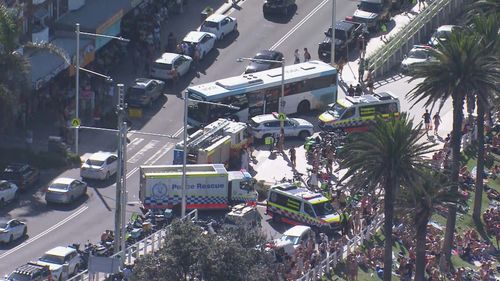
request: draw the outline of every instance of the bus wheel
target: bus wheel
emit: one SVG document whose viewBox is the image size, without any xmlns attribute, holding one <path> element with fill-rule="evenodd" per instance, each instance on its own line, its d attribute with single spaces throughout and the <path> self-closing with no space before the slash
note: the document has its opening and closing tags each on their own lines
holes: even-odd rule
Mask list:
<svg viewBox="0 0 500 281">
<path fill-rule="evenodd" d="M 300 102 L 297 108 L 297 112 L 300 114 L 305 114 L 309 113 L 310 109 L 310 105 L 309 101 L 305 100 Z"/>
</svg>

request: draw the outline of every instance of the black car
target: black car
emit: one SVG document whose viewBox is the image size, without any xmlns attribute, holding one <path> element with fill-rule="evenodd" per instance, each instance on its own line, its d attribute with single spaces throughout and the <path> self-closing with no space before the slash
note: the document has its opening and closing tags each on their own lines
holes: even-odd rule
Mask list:
<svg viewBox="0 0 500 281">
<path fill-rule="evenodd" d="M 281 66 L 281 63 L 277 63 L 260 61 L 257 60 L 268 60 L 280 61 L 283 59 L 283 55 L 281 52 L 268 50 L 263 50 L 259 52 L 254 56 L 256 60 L 251 62 L 247 67 L 245 71 L 245 74 L 250 73 L 266 70 L 279 67 Z"/>
<path fill-rule="evenodd" d="M 292 12 L 292 10 L 296 7 L 295 0 L 266 0 L 264 3 L 263 7 L 263 11 L 264 15 L 271 14 L 281 14 L 287 16 Z"/>
<path fill-rule="evenodd" d="M 159 98 L 163 94 L 165 87 L 165 82 L 158 80 L 146 78 L 137 78 L 132 86 L 127 90 L 126 101 L 129 106 L 134 107 L 140 107 L 151 106 L 155 100 Z"/>
<path fill-rule="evenodd" d="M 0 175 L 0 180 L 6 180 L 16 184 L 21 191 L 31 188 L 36 185 L 40 178 L 40 174 L 39 170 L 27 164 L 18 163 L 14 163 L 7 166 L 4 170 Z"/>
<path fill-rule="evenodd" d="M 34 263 L 30 262 L 15 269 L 5 280 L 11 281 L 19 280 L 34 281 L 44 281 L 51 280 L 51 272 L 48 266 L 41 265 Z"/>
</svg>

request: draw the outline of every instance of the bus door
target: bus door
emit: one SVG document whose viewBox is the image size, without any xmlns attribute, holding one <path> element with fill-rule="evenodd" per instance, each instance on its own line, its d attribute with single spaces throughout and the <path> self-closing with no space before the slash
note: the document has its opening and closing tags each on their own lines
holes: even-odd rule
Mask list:
<svg viewBox="0 0 500 281">
<path fill-rule="evenodd" d="M 267 93 L 266 92 L 265 101 L 265 113 L 268 114 L 272 113 L 273 112 L 279 112 L 279 104 L 280 92 L 278 91 L 271 91 Z"/>
</svg>

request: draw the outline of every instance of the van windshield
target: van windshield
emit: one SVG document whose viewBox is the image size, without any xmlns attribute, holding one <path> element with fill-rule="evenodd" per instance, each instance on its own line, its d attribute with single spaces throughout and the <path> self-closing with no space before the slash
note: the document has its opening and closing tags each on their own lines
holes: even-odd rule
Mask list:
<svg viewBox="0 0 500 281">
<path fill-rule="evenodd" d="M 340 118 L 346 109 L 347 108 L 337 103 L 336 103 L 328 110 L 328 114 L 329 113 L 336 118 Z"/>
<path fill-rule="evenodd" d="M 315 212 L 319 217 L 323 217 L 334 213 L 333 207 L 331 206 L 330 202 L 326 201 L 325 202 L 314 204 L 312 205 Z"/>
<path fill-rule="evenodd" d="M 363 11 L 374 13 L 380 13 L 382 6 L 382 5 L 378 3 L 374 3 L 362 1 L 360 4 L 359 9 Z"/>
<path fill-rule="evenodd" d="M 290 242 L 294 245 L 296 245 L 298 242 L 300 237 L 298 236 L 284 235 L 279 239 L 282 241 L 286 242 Z"/>
</svg>

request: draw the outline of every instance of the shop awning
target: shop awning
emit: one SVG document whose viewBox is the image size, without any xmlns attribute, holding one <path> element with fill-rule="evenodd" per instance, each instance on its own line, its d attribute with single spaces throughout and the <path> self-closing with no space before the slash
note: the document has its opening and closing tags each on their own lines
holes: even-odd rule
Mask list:
<svg viewBox="0 0 500 281">
<path fill-rule="evenodd" d="M 69 66 L 59 55 L 43 49 L 25 49 L 23 54 L 28 60 L 30 64 L 31 68 L 31 80 L 33 89 L 37 90 L 44 86 L 44 85 L 58 74 Z"/>
<path fill-rule="evenodd" d="M 50 43 L 54 45 L 66 51 L 66 52 L 71 59 L 71 63 L 74 64 L 76 63 L 76 37 L 74 36 L 72 37 L 55 37 Z M 81 37 L 80 40 L 80 57 L 81 59 L 80 66 L 83 67 L 89 62 L 84 63 L 83 58 L 86 54 L 94 52 L 94 43 L 93 39 L 89 38 Z"/>
</svg>

